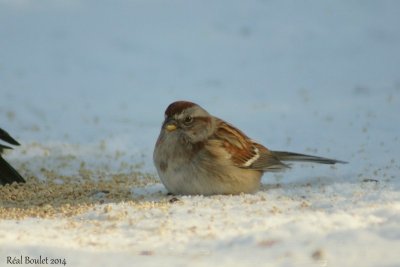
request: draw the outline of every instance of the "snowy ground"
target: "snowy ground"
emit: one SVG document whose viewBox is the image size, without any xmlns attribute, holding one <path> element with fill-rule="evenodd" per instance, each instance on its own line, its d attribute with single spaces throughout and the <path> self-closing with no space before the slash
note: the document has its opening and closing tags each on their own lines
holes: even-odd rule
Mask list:
<svg viewBox="0 0 400 267">
<path fill-rule="evenodd" d="M 22 145 L 4 156 L 29 180 L 25 186 L 10 186 L 0 189 L 0 266 L 11 266 L 6 259 L 25 257 L 48 259 L 65 259 L 67 266 L 188 266 L 392 266 L 400 266 L 400 72 L 400 3 L 393 1 L 200 1 L 58 1 L 0 0 L 0 127 L 10 132 Z M 345 160 L 350 163 L 333 167 L 298 165 L 286 173 L 265 175 L 262 190 L 254 195 L 226 196 L 182 196 L 175 202 L 168 196 L 157 178 L 152 162 L 152 152 L 166 106 L 178 98 L 197 102 L 214 114 L 232 123 L 269 148 L 315 154 Z"/>
</svg>

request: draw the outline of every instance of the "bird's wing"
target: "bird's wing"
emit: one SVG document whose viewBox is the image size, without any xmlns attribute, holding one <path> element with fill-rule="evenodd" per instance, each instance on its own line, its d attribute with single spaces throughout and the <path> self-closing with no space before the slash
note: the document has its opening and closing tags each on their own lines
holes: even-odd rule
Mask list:
<svg viewBox="0 0 400 267">
<path fill-rule="evenodd" d="M 235 127 L 221 120 L 217 121 L 217 129 L 212 139 L 218 140 L 220 145 L 229 153 L 226 154 L 230 155 L 230 159 L 235 166 L 242 168 L 264 171 L 278 171 L 288 167 L 288 165 L 284 164 L 265 147 L 248 138 L 245 134 Z"/>
<path fill-rule="evenodd" d="M 20 145 L 19 143 L 4 130 L 0 128 L 0 139 L 10 144 L 15 145 Z"/>
</svg>

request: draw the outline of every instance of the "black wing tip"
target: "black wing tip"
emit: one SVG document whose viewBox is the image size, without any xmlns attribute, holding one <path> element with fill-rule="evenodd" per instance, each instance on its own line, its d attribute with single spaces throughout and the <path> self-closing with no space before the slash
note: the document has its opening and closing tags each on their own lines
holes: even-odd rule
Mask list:
<svg viewBox="0 0 400 267">
<path fill-rule="evenodd" d="M 0 154 L 3 148 L 4 149 L 11 149 L 13 148 L 2 144 L 0 144 Z"/>
<path fill-rule="evenodd" d="M 24 183 L 26 182 L 24 178 L 6 161 L 1 157 L 1 153 L 2 153 L 4 149 L 12 149 L 11 147 L 6 145 L 0 144 L 0 185 L 3 185 L 17 183 Z M 21 144 L 12 137 L 4 130 L 0 128 L 0 139 L 10 144 L 17 146 Z"/>
<path fill-rule="evenodd" d="M 0 156 L 0 185 L 3 185 L 15 183 L 24 183 L 26 182 L 24 178 L 6 161 Z"/>
<path fill-rule="evenodd" d="M 0 139 L 10 144 L 18 146 L 19 144 L 20 146 L 20 143 L 12 137 L 9 133 L 4 130 L 0 128 Z"/>
</svg>

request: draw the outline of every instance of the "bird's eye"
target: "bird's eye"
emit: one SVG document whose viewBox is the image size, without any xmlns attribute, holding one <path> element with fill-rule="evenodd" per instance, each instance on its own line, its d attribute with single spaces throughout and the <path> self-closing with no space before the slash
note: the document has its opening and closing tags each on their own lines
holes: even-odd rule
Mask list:
<svg viewBox="0 0 400 267">
<path fill-rule="evenodd" d="M 189 116 L 186 116 L 184 120 L 184 124 L 187 125 L 191 124 L 193 121 L 193 117 Z"/>
</svg>

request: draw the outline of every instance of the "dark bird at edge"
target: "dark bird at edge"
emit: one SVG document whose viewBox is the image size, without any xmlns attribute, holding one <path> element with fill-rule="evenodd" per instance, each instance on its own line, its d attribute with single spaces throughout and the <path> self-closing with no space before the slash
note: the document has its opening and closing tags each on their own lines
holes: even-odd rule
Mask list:
<svg viewBox="0 0 400 267">
<path fill-rule="evenodd" d="M 25 181 L 23 177 L 3 158 L 2 155 L 4 149 L 13 149 L 9 146 L 5 146 L 7 145 L 0 144 L 0 185 L 10 184 L 14 182 L 21 183 L 25 183 Z M 16 146 L 20 145 L 14 138 L 10 136 L 7 132 L 0 128 L 0 140 L 4 140 L 3 141 L 8 143 L 11 145 L 16 145 Z"/>
</svg>

